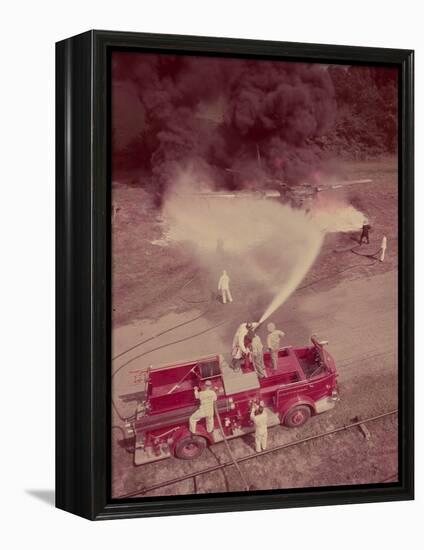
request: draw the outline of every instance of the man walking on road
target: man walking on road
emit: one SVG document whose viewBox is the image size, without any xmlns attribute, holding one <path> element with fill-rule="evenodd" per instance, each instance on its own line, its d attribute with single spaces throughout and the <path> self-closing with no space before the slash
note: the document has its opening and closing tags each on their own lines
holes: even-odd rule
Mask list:
<svg viewBox="0 0 424 550">
<path fill-rule="evenodd" d="M 272 367 L 275 372 L 278 366 L 278 351 L 280 347 L 280 338 L 286 336 L 284 332 L 276 329 L 275 323 L 269 322 L 267 328 L 269 333 L 267 339 L 267 346 L 271 354 L 272 363 Z"/>
<path fill-rule="evenodd" d="M 223 304 L 226 304 L 227 300 L 227 298 L 229 302 L 233 302 L 232 297 L 229 286 L 230 282 L 230 279 L 226 271 L 227 270 L 223 270 L 222 274 L 219 280 L 218 286 L 218 290 L 221 291 L 222 299 Z"/>
</svg>

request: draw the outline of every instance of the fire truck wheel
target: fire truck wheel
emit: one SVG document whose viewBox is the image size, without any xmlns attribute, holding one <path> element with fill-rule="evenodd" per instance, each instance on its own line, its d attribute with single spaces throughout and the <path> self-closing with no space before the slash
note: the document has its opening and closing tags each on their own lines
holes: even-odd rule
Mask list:
<svg viewBox="0 0 424 550">
<path fill-rule="evenodd" d="M 197 458 L 202 454 L 207 445 L 205 438 L 200 436 L 194 435 L 192 436 L 191 435 L 184 437 L 179 441 L 178 441 L 175 447 L 175 456 L 180 459 L 189 460 Z"/>
<path fill-rule="evenodd" d="M 309 407 L 305 405 L 296 406 L 289 410 L 284 419 L 284 424 L 288 427 L 292 428 L 293 427 L 297 427 L 301 426 L 307 422 L 311 415 L 311 411 Z"/>
</svg>

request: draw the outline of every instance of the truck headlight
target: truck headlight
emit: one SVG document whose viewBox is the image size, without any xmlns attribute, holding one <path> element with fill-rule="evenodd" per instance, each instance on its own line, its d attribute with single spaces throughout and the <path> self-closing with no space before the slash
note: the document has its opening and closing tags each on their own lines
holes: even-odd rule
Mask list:
<svg viewBox="0 0 424 550">
<path fill-rule="evenodd" d="M 331 399 L 335 400 L 333 401 L 338 401 L 340 399 L 339 396 L 337 389 L 333 389 L 331 395 Z"/>
</svg>

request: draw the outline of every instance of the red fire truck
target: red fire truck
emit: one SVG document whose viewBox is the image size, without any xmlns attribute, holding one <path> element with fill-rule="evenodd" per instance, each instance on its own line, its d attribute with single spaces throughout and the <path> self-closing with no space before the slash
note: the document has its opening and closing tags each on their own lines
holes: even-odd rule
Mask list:
<svg viewBox="0 0 424 550">
<path fill-rule="evenodd" d="M 321 342 L 312 335 L 312 346 L 301 348 L 284 347 L 278 351 L 278 368 L 273 372 L 270 353 L 263 354 L 267 377 L 259 379 L 248 357 L 238 373 L 227 364 L 222 355 L 214 355 L 188 362 L 148 368 L 145 389 L 120 396 L 123 401 L 137 401 L 137 409 L 133 420 L 127 423 L 128 436 L 135 441 L 135 464 L 140 465 L 174 456 L 181 459 L 193 459 L 198 457 L 208 445 L 255 431 L 250 416 L 252 403 L 261 403 L 266 407 L 269 427 L 281 424 L 290 428 L 301 426 L 312 416 L 333 408 L 338 399 L 337 376 L 334 360 L 325 348 L 326 342 Z M 195 397 L 194 387 L 203 389 L 207 380 L 211 381 L 217 396 L 215 407 L 214 430 L 208 434 L 204 419 L 197 422 L 196 433 L 192 434 L 189 429 L 189 418 L 199 406 L 199 402 Z"/>
</svg>

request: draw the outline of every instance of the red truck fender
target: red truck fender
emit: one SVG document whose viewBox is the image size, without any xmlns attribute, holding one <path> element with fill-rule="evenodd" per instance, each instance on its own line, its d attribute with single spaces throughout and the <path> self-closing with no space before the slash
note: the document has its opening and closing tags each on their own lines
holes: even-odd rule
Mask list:
<svg viewBox="0 0 424 550">
<path fill-rule="evenodd" d="M 315 402 L 307 396 L 298 396 L 286 402 L 283 407 L 279 411 L 280 421 L 283 425 L 286 415 L 294 406 L 304 405 L 308 406 L 311 410 L 311 414 L 316 414 Z"/>
<path fill-rule="evenodd" d="M 174 433 L 172 444 L 170 446 L 170 451 L 174 454 L 175 447 L 182 438 L 187 437 L 192 435 L 188 427 L 186 426 L 182 426 Z M 210 435 L 202 425 L 198 424 L 196 427 L 196 435 L 200 436 L 205 438 L 209 445 L 214 442 L 211 433 Z"/>
</svg>

